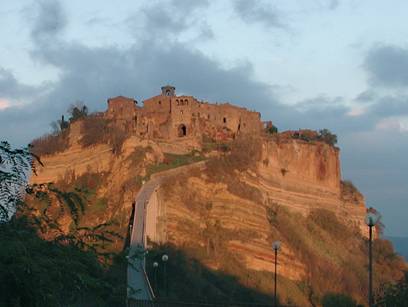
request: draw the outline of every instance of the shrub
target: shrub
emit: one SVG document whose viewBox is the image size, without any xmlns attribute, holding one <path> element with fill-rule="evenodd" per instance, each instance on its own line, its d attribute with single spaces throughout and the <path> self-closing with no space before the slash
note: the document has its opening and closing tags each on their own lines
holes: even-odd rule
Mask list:
<svg viewBox="0 0 408 307">
<path fill-rule="evenodd" d="M 328 294 L 327 294 L 323 297 L 322 302 L 323 307 L 356 307 L 358 306 L 355 300 L 352 298 L 344 294 L 336 293 L 330 293 Z"/>
<path fill-rule="evenodd" d="M 328 144 L 332 146 L 334 146 L 336 143 L 337 145 L 337 136 L 334 134 L 330 132 L 331 131 L 327 129 L 323 129 L 319 131 L 319 135 L 318 138 Z"/>
<path fill-rule="evenodd" d="M 345 181 L 341 181 L 341 187 L 344 192 L 347 193 L 347 192 L 350 193 L 354 194 L 355 193 L 360 193 L 358 189 L 355 186 L 352 181 L 348 180 L 343 180 Z"/>
<path fill-rule="evenodd" d="M 129 136 L 128 135 L 124 130 L 120 129 L 112 129 L 110 133 L 108 134 L 109 140 L 109 142 L 112 147 L 112 149 L 113 153 L 119 155 L 121 152 L 123 144 L 127 138 Z"/>
<path fill-rule="evenodd" d="M 261 203 L 263 199 L 262 194 L 259 189 L 248 184 L 242 181 L 235 177 L 230 177 L 226 182 L 228 191 L 242 198 L 259 203 Z"/>
<path fill-rule="evenodd" d="M 265 129 L 267 133 L 271 134 L 275 134 L 278 133 L 278 128 L 276 126 L 272 125 L 269 127 L 268 127 Z"/>
<path fill-rule="evenodd" d="M 405 276 L 402 280 L 395 284 L 390 284 L 386 286 L 384 293 L 375 306 L 384 306 L 382 307 L 391 306 L 405 306 L 408 301 L 408 272 L 405 272 Z"/>
<path fill-rule="evenodd" d="M 73 122 L 77 120 L 88 116 L 88 107 L 81 102 L 82 101 L 77 101 L 76 103 L 71 105 L 68 110 L 68 112 L 71 116 L 69 120 L 71 122 Z"/>
<path fill-rule="evenodd" d="M 97 144 L 107 143 L 108 139 L 109 130 L 109 120 L 99 116 L 90 116 L 82 122 L 81 131 L 82 136 L 81 143 L 84 147 L 88 147 Z"/>
<path fill-rule="evenodd" d="M 322 209 L 313 209 L 310 213 L 308 218 L 315 224 L 317 225 L 334 237 L 342 240 L 347 239 L 350 234 L 350 230 L 347 226 L 340 222 L 334 213 L 328 210 Z"/>
<path fill-rule="evenodd" d="M 36 155 L 39 156 L 51 155 L 56 153 L 65 151 L 69 146 L 69 128 L 64 130 L 57 134 L 49 134 L 33 140 L 31 143 L 32 147 L 31 151 Z"/>
<path fill-rule="evenodd" d="M 121 128 L 117 126 L 113 126 L 110 120 L 99 115 L 94 114 L 85 118 L 82 122 L 81 131 L 82 136 L 81 141 L 81 145 L 87 147 L 98 144 L 108 144 L 112 147 L 112 151 L 116 154 L 120 154 L 124 142 L 128 136 L 128 133 Z"/>
<path fill-rule="evenodd" d="M 226 155 L 220 157 L 214 158 L 207 162 L 207 174 L 210 176 L 215 178 L 220 176 L 233 175 L 233 170 L 243 171 L 255 167 L 257 162 L 261 159 L 261 153 L 262 147 L 260 138 L 240 137 L 230 144 L 230 153 Z"/>
<path fill-rule="evenodd" d="M 196 156 L 193 152 L 191 153 L 182 155 L 165 153 L 164 162 L 150 165 L 147 170 L 147 175 L 148 177 L 153 174 L 159 172 L 164 171 L 186 165 L 201 161 L 204 159 L 202 156 Z"/>
<path fill-rule="evenodd" d="M 133 151 L 127 158 L 131 165 L 136 166 L 143 162 L 143 161 L 146 156 L 146 152 L 152 152 L 152 148 L 150 147 L 144 148 L 140 146 L 137 146 Z"/>
<path fill-rule="evenodd" d="M 306 129 L 302 129 L 298 131 L 294 131 L 290 136 L 295 139 L 299 139 L 304 141 L 306 142 L 321 141 L 326 143 L 332 146 L 336 146 L 334 145 L 337 144 L 337 137 L 336 135 L 332 133 L 327 129 L 323 129 L 318 132 L 312 130 Z"/>
<path fill-rule="evenodd" d="M 235 140 L 231 145 L 231 154 L 227 156 L 227 163 L 231 167 L 241 171 L 254 167 L 261 157 L 262 150 L 261 139 L 254 137 L 242 137 Z"/>
</svg>

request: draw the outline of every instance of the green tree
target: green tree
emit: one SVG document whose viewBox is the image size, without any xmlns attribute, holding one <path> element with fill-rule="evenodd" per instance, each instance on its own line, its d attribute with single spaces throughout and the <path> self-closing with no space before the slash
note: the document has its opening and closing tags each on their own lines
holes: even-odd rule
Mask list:
<svg viewBox="0 0 408 307">
<path fill-rule="evenodd" d="M 39 159 L 32 152 L 31 154 L 30 146 L 18 149 L 13 149 L 8 142 L 2 141 L 0 144 L 0 222 L 8 219 L 18 206 L 22 204 L 21 200 L 29 188 L 27 181 L 31 172 L 35 172 L 35 166 L 34 161 L 36 160 L 41 163 Z"/>
<path fill-rule="evenodd" d="M 331 131 L 327 129 L 323 129 L 319 131 L 319 133 L 318 138 L 323 141 L 332 146 L 336 145 L 338 140 L 337 141 L 337 137 L 335 134 L 331 133 Z"/>
<path fill-rule="evenodd" d="M 278 128 L 276 126 L 272 125 L 271 125 L 267 127 L 266 130 L 267 133 L 272 134 L 278 133 Z"/>
<path fill-rule="evenodd" d="M 88 116 L 88 107 L 81 102 L 82 101 L 77 101 L 76 103 L 71 105 L 68 110 L 68 112 L 70 115 L 69 121 L 72 122 L 76 121 L 77 120 Z"/>
</svg>

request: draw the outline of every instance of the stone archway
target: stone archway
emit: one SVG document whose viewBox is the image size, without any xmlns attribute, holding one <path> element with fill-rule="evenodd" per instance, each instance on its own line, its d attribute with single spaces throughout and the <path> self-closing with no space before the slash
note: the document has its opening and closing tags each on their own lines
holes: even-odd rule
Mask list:
<svg viewBox="0 0 408 307">
<path fill-rule="evenodd" d="M 182 124 L 181 123 L 178 127 L 178 137 L 183 137 L 187 136 L 187 129 L 186 125 Z"/>
</svg>

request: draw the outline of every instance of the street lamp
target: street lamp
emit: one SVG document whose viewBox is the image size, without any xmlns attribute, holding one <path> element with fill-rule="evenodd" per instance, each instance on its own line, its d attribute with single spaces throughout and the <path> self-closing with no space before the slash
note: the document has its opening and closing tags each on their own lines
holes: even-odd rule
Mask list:
<svg viewBox="0 0 408 307">
<path fill-rule="evenodd" d="M 154 286 L 157 293 L 158 291 L 157 277 L 158 265 L 159 265 L 158 262 L 153 262 L 154 276 Z"/>
<path fill-rule="evenodd" d="M 368 267 L 369 275 L 369 290 L 368 297 L 369 305 L 367 306 L 371 307 L 373 306 L 372 285 L 372 271 L 373 273 L 372 264 L 372 229 L 378 222 L 380 218 L 380 215 L 373 212 L 368 212 L 365 218 L 365 222 L 369 228 L 369 269 Z"/>
<path fill-rule="evenodd" d="M 276 241 L 274 242 L 273 242 L 272 246 L 274 250 L 275 254 L 275 260 L 274 267 L 275 265 L 274 280 L 274 306 L 276 307 L 277 305 L 277 260 L 278 250 L 280 249 L 281 243 L 280 241 Z"/>
<path fill-rule="evenodd" d="M 166 265 L 168 260 L 168 256 L 169 255 L 165 254 L 162 256 L 164 275 L 164 280 L 166 293 L 166 297 L 168 297 L 168 283 L 167 274 L 166 270 L 167 272 Z"/>
</svg>

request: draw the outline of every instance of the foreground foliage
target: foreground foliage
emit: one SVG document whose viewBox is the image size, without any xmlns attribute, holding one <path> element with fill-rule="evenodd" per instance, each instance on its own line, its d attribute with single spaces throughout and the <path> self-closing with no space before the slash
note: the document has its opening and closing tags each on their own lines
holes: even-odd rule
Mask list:
<svg viewBox="0 0 408 307">
<path fill-rule="evenodd" d="M 327 293 L 323 298 L 322 301 L 322 306 L 325 307 L 354 307 L 363 306 L 361 305 L 357 305 L 356 301 L 350 297 L 344 294 Z"/>
<path fill-rule="evenodd" d="M 84 227 L 79 225 L 80 218 L 84 213 L 86 199 L 71 191 L 66 192 L 58 189 L 51 184 L 37 185 L 28 185 L 27 180 L 28 174 L 32 169 L 34 156 L 28 148 L 13 149 L 6 142 L 2 142 L 0 148 L 0 205 L 2 216 L 0 227 L 0 306 L 66 306 L 72 304 L 78 306 L 120 306 L 124 304 L 126 295 L 126 273 L 127 262 L 123 255 L 114 255 L 106 252 L 100 241 L 110 244 L 117 235 L 109 229 L 109 222 L 91 227 Z M 71 223 L 70 229 L 65 229 L 62 221 Z"/>
<path fill-rule="evenodd" d="M 403 278 L 398 283 L 392 284 L 387 285 L 383 295 L 378 297 L 377 301 L 377 306 L 383 307 L 394 306 L 405 306 L 408 302 L 408 270 Z"/>
<path fill-rule="evenodd" d="M 9 223 L 0 224 L 0 306 L 65 306 L 76 303 L 80 306 L 121 306 L 125 300 L 124 284 L 119 275 L 112 273 L 112 267 L 125 266 L 126 262 L 119 258 L 115 258 L 110 269 L 102 265 L 98 258 L 98 254 L 91 250 L 83 250 L 79 245 L 53 240 L 47 241 L 38 236 L 36 227 L 31 224 L 25 217 L 13 218 Z"/>
</svg>

